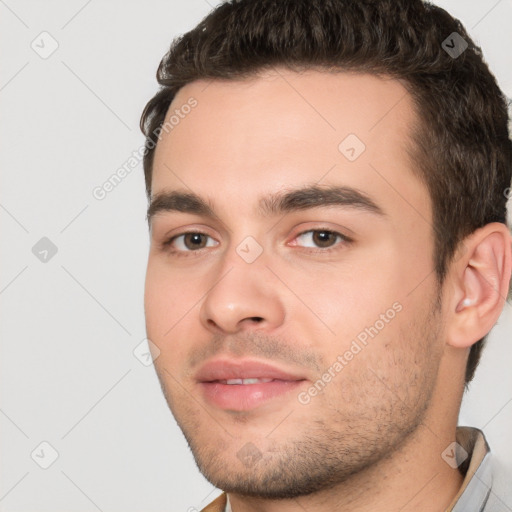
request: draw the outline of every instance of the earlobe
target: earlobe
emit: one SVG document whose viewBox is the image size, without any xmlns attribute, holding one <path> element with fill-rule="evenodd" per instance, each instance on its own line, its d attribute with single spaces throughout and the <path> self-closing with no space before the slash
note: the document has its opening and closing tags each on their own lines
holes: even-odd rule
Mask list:
<svg viewBox="0 0 512 512">
<path fill-rule="evenodd" d="M 453 270 L 456 287 L 455 292 L 452 297 L 452 310 L 450 324 L 448 330 L 448 344 L 457 348 L 468 348 L 488 333 L 499 318 L 508 293 L 511 273 L 511 237 L 506 225 L 499 223 L 491 223 L 477 230 L 463 242 L 468 249 L 463 258 L 457 261 Z"/>
</svg>

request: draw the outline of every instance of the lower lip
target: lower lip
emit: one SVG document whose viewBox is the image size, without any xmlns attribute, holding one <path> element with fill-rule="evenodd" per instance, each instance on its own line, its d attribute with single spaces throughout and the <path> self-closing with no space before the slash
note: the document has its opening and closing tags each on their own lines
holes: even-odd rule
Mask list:
<svg viewBox="0 0 512 512">
<path fill-rule="evenodd" d="M 229 385 L 218 382 L 201 382 L 200 385 L 207 401 L 222 409 L 236 411 L 248 411 L 298 388 L 305 381 L 301 380 L 292 381 L 274 380 L 269 382 L 242 385 L 238 384 Z"/>
</svg>

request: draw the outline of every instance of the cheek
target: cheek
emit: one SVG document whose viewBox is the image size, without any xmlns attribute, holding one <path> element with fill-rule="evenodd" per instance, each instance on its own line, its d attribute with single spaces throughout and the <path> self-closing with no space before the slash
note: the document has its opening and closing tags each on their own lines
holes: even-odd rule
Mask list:
<svg viewBox="0 0 512 512">
<path fill-rule="evenodd" d="M 152 341 L 157 342 L 158 338 L 165 332 L 165 324 L 167 324 L 167 318 L 166 311 L 171 312 L 170 306 L 173 302 L 170 294 L 168 294 L 168 287 L 161 275 L 155 264 L 152 264 L 150 259 L 146 273 L 144 299 L 144 304 L 146 324 L 148 335 Z"/>
<path fill-rule="evenodd" d="M 300 275 L 288 274 L 287 283 L 308 307 L 303 316 L 303 322 L 316 322 L 320 319 L 329 327 L 331 340 L 339 342 L 334 346 L 324 341 L 323 345 L 332 350 L 340 350 L 356 336 L 378 322 L 377 327 L 382 330 L 381 315 L 385 315 L 386 327 L 394 320 L 396 313 L 405 298 L 399 265 L 391 261 L 387 266 L 381 259 L 381 265 L 377 265 L 374 260 L 336 268 L 315 269 L 315 272 L 306 272 Z"/>
<path fill-rule="evenodd" d="M 144 302 L 146 325 L 148 336 L 161 350 L 175 339 L 185 323 L 195 304 L 200 296 L 192 287 L 188 286 L 176 279 L 175 273 L 171 272 L 168 267 L 150 258 L 148 262 L 145 285 Z"/>
<path fill-rule="evenodd" d="M 332 385 L 325 391 L 325 405 L 332 411 L 340 411 L 341 418 L 351 417 L 374 422 L 377 417 L 386 422 L 406 422 L 408 417 L 417 416 L 425 406 L 434 388 L 441 352 L 436 342 L 438 332 L 435 323 L 426 318 L 424 310 L 414 310 L 411 306 L 403 308 L 387 323 L 369 325 L 359 332 L 365 335 L 363 343 L 357 336 L 341 342 L 338 346 L 339 360 L 334 352 L 330 358 L 330 364 L 337 360 L 341 362 Z"/>
</svg>

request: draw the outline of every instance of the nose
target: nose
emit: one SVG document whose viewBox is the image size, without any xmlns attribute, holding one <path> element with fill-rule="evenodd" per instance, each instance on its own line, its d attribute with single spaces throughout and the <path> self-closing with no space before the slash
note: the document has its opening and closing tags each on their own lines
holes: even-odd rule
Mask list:
<svg viewBox="0 0 512 512">
<path fill-rule="evenodd" d="M 276 278 L 266 266 L 262 257 L 252 263 L 248 263 L 243 260 L 235 253 L 228 259 L 224 263 L 215 276 L 215 281 L 211 284 L 202 303 L 200 313 L 202 324 L 209 330 L 218 334 L 234 334 L 243 330 L 254 329 L 269 331 L 278 327 L 283 323 L 285 311 L 284 305 L 277 285 Z"/>
</svg>

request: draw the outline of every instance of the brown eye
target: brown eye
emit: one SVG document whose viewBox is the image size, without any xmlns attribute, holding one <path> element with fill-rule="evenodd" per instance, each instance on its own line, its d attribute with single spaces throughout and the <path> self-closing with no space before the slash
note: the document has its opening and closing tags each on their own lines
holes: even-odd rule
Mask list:
<svg viewBox="0 0 512 512">
<path fill-rule="evenodd" d="M 169 248 L 170 252 L 181 253 L 194 252 L 204 248 L 216 246 L 218 243 L 211 236 L 198 232 L 188 232 L 172 237 L 171 239 L 164 243 L 164 247 Z"/>
<path fill-rule="evenodd" d="M 336 242 L 337 236 L 335 233 L 328 231 L 314 231 L 312 239 L 315 244 L 320 247 L 329 247 Z"/>
<path fill-rule="evenodd" d="M 206 247 L 207 237 L 206 235 L 199 233 L 189 233 L 184 235 L 183 242 L 185 247 L 190 250 L 199 249 Z"/>
<path fill-rule="evenodd" d="M 347 242 L 350 240 L 340 233 L 327 230 L 318 229 L 320 230 L 311 230 L 304 232 L 297 236 L 297 238 L 300 242 L 298 245 L 309 248 L 323 248 L 328 249 L 340 244 L 336 242 Z"/>
</svg>

